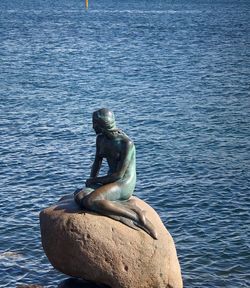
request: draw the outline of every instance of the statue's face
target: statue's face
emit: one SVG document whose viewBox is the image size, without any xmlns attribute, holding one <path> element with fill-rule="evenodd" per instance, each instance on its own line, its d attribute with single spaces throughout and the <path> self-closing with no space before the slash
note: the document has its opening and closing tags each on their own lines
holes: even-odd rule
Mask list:
<svg viewBox="0 0 250 288">
<path fill-rule="evenodd" d="M 93 129 L 94 129 L 96 134 L 100 134 L 102 131 L 100 127 L 97 122 L 93 119 Z"/>
</svg>

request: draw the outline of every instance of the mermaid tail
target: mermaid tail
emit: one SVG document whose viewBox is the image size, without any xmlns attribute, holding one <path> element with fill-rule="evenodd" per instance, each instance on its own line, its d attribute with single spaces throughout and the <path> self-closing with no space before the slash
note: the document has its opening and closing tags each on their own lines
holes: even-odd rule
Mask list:
<svg viewBox="0 0 250 288">
<path fill-rule="evenodd" d="M 152 223 L 146 218 L 146 222 L 145 224 L 135 221 L 132 220 L 122 216 L 112 215 L 107 214 L 104 216 L 106 216 L 112 219 L 120 222 L 133 229 L 138 231 L 139 229 L 139 228 L 143 230 L 153 238 L 156 240 L 158 239 L 158 236 Z"/>
</svg>

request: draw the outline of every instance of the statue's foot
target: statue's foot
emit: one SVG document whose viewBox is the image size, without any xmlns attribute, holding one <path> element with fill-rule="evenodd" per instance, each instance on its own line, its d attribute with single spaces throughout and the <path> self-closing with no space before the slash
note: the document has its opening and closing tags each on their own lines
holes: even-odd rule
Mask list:
<svg viewBox="0 0 250 288">
<path fill-rule="evenodd" d="M 141 210 L 139 207 L 135 206 L 130 208 L 132 209 L 130 210 L 134 210 L 132 211 L 136 212 L 139 222 L 142 225 L 146 225 L 146 212 L 145 210 Z"/>
<path fill-rule="evenodd" d="M 141 210 L 138 214 L 140 222 L 144 225 L 146 224 L 146 211 L 145 210 Z"/>
<path fill-rule="evenodd" d="M 133 199 L 129 199 L 126 204 L 131 210 L 135 212 L 138 218 L 138 221 L 142 224 L 140 225 L 145 225 L 146 223 L 146 211 L 141 209 L 136 205 L 136 201 Z"/>
<path fill-rule="evenodd" d="M 158 235 L 155 229 L 155 228 L 151 222 L 146 218 L 146 223 L 143 225 L 139 224 L 141 223 L 135 222 L 134 223 L 134 224 L 142 229 L 146 232 L 153 238 L 156 240 L 158 239 Z"/>
<path fill-rule="evenodd" d="M 146 216 L 146 211 L 137 206 L 137 203 L 135 199 L 129 199 L 126 204 L 132 210 L 137 214 L 138 220 L 139 221 L 134 221 L 134 224 L 138 227 L 139 227 L 149 234 L 152 238 L 157 239 L 158 239 L 158 236 L 154 226 Z"/>
<path fill-rule="evenodd" d="M 139 229 L 139 227 L 134 224 L 133 220 L 130 219 L 122 216 L 113 215 L 109 214 L 106 214 L 108 215 L 104 215 L 110 218 L 120 222 L 133 229 L 138 231 Z"/>
</svg>

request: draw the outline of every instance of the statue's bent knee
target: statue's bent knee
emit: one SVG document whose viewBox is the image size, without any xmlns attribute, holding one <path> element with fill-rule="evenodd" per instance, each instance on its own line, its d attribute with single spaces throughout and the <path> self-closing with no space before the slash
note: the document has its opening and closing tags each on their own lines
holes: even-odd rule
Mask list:
<svg viewBox="0 0 250 288">
<path fill-rule="evenodd" d="M 84 208 L 88 209 L 93 210 L 94 206 L 95 201 L 96 203 L 95 197 L 94 197 L 90 194 L 86 196 L 81 200 L 81 206 Z"/>
</svg>

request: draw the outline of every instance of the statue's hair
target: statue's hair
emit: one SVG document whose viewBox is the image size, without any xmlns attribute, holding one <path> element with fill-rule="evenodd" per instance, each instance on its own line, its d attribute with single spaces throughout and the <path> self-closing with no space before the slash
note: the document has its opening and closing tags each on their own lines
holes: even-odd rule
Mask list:
<svg viewBox="0 0 250 288">
<path fill-rule="evenodd" d="M 93 113 L 93 120 L 94 120 L 100 125 L 101 129 L 105 130 L 109 132 L 114 132 L 118 130 L 116 127 L 115 117 L 113 112 L 106 108 L 103 108 L 98 110 Z"/>
</svg>

